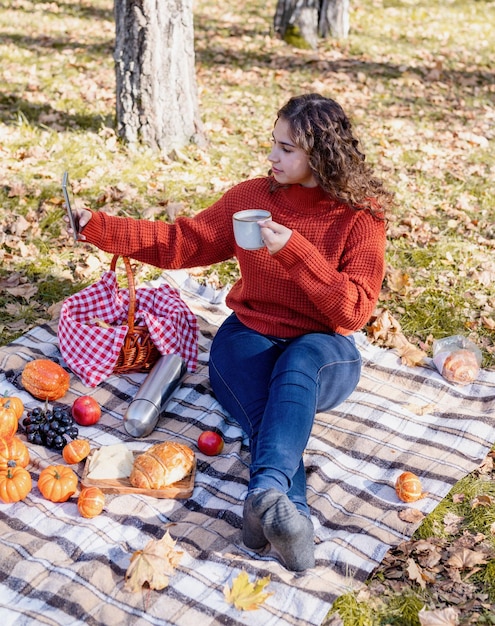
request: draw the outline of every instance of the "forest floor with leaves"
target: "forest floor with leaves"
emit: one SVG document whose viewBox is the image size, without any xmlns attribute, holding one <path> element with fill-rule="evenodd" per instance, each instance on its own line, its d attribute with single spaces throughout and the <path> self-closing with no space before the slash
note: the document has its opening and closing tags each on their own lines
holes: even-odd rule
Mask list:
<svg viewBox="0 0 495 626">
<path fill-rule="evenodd" d="M 430 356 L 433 340 L 461 333 L 481 348 L 484 368 L 495 369 L 495 71 L 495 2 L 488 0 L 415 1 L 411 0 L 359 0 L 351 3 L 351 33 L 345 41 L 322 40 L 316 50 L 297 50 L 274 37 L 271 27 L 275 4 L 256 1 L 234 8 L 225 1 L 198 0 L 195 6 L 195 52 L 200 108 L 208 146 L 189 146 L 171 156 L 157 154 L 142 146 L 123 146 L 115 131 L 114 25 L 112 0 L 12 0 L 0 3 L 1 52 L 0 129 L 0 346 L 56 315 L 64 298 L 97 279 L 109 267 L 109 256 L 85 244 L 74 244 L 65 232 L 61 182 L 63 170 L 69 170 L 76 202 L 115 214 L 172 220 L 179 214 L 192 214 L 215 201 L 226 189 L 245 178 L 265 174 L 275 112 L 291 95 L 314 90 L 337 99 L 350 114 L 369 159 L 396 194 L 397 206 L 389 216 L 387 273 L 375 316 L 386 313 L 407 343 Z M 413 540 L 391 551 L 361 592 L 340 597 L 329 620 L 355 626 L 373 624 L 495 624 L 495 479 L 491 453 L 481 468 L 459 484 L 421 524 Z M 235 261 L 197 270 L 196 276 L 218 287 L 236 279 L 237 267 Z M 136 281 L 157 277 L 159 272 L 146 266 L 136 268 Z"/>
</svg>

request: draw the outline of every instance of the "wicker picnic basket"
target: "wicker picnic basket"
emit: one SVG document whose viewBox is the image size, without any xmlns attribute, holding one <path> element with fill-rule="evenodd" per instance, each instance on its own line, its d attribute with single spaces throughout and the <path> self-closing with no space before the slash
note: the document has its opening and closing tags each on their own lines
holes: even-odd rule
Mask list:
<svg viewBox="0 0 495 626">
<path fill-rule="evenodd" d="M 151 339 L 148 328 L 144 325 L 135 325 L 135 316 L 136 294 L 133 271 L 128 257 L 122 257 L 125 267 L 128 285 L 129 295 L 128 330 L 118 358 L 114 368 L 114 373 L 137 372 L 146 372 L 150 370 L 161 355 Z M 114 255 L 111 262 L 110 270 L 115 272 L 119 255 Z"/>
</svg>

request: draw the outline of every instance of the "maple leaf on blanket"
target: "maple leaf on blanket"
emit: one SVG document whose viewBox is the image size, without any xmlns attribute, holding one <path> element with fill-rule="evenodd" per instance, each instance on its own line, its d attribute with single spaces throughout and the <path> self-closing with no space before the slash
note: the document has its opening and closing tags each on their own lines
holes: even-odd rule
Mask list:
<svg viewBox="0 0 495 626">
<path fill-rule="evenodd" d="M 137 592 L 141 590 L 143 586 L 147 584 L 150 589 L 159 590 L 168 586 L 169 580 L 169 576 L 173 574 L 183 555 L 182 551 L 175 550 L 176 541 L 172 539 L 168 530 L 160 540 L 150 540 L 144 549 L 134 552 L 131 558 L 131 562 L 127 570 L 125 577 L 125 587 L 128 591 Z"/>
<path fill-rule="evenodd" d="M 236 608 L 240 610 L 255 610 L 259 608 L 269 596 L 274 594 L 264 591 L 265 586 L 270 582 L 270 577 L 268 576 L 251 583 L 247 573 L 243 570 L 233 581 L 231 590 L 226 584 L 224 588 L 224 595 L 227 602 L 231 604 Z"/>
<path fill-rule="evenodd" d="M 401 329 L 399 322 L 395 320 L 388 310 L 385 309 L 380 311 L 370 319 L 370 321 L 366 327 L 366 331 L 369 339 L 376 344 L 393 349 L 398 353 L 401 358 L 402 363 L 409 366 L 414 366 L 423 364 L 427 356 L 426 352 L 415 346 L 407 340 Z"/>
</svg>

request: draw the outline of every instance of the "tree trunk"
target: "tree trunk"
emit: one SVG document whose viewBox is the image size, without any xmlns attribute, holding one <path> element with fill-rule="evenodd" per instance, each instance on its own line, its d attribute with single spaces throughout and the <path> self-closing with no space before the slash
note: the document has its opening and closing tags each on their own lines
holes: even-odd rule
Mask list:
<svg viewBox="0 0 495 626">
<path fill-rule="evenodd" d="M 329 34 L 333 37 L 338 38 L 347 38 L 349 33 L 350 26 L 349 19 L 349 0 L 322 0 L 321 3 L 318 25 L 319 37 L 326 38 Z"/>
<path fill-rule="evenodd" d="M 318 36 L 325 37 L 329 34 L 335 37 L 344 38 L 348 36 L 349 28 L 349 0 L 278 0 L 274 20 L 274 29 L 287 43 L 302 48 L 316 48 Z"/>
<path fill-rule="evenodd" d="M 316 48 L 317 44 L 318 10 L 319 0 L 278 0 L 274 20 L 274 29 L 284 41 L 298 48 Z"/>
<path fill-rule="evenodd" d="M 115 0 L 114 7 L 116 27 L 115 59 L 116 81 L 116 106 L 118 134 L 129 144 L 141 142 L 167 155 L 191 142 L 205 143 L 199 112 L 195 68 L 192 0 Z"/>
</svg>

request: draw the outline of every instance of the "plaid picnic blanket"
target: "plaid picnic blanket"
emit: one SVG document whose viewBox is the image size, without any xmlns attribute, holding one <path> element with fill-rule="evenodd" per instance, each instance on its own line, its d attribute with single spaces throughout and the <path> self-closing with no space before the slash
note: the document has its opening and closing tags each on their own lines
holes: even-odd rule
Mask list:
<svg viewBox="0 0 495 626">
<path fill-rule="evenodd" d="M 63 402 L 68 405 L 79 395 L 93 395 L 105 409 L 100 423 L 82 430 L 94 447 L 122 442 L 137 451 L 162 440 L 177 439 L 194 447 L 201 430 L 219 428 L 226 442 L 222 455 L 208 458 L 198 451 L 194 494 L 187 500 L 158 499 L 142 495 L 107 495 L 104 513 L 89 520 L 78 515 L 75 499 L 57 505 L 42 498 L 35 484 L 41 468 L 62 460 L 59 453 L 31 444 L 31 470 L 34 486 L 26 500 L 12 505 L 0 504 L 0 610 L 2 626 L 39 624 L 60 625 L 146 624 L 192 626 L 228 625 L 271 626 L 279 625 L 320 626 L 337 596 L 361 585 L 380 562 L 388 549 L 411 536 L 417 525 L 400 520 L 399 513 L 410 506 L 429 514 L 457 481 L 481 464 L 495 439 L 495 373 L 484 371 L 473 385 L 458 388 L 442 379 L 434 367 L 407 368 L 393 352 L 370 345 L 363 334 L 356 335 L 364 366 L 360 384 L 348 400 L 332 412 L 318 414 L 306 453 L 309 498 L 316 537 L 316 568 L 303 574 L 286 571 L 270 553 L 258 557 L 243 546 L 241 539 L 242 502 L 246 492 L 249 455 L 245 435 L 212 396 L 207 373 L 208 352 L 211 339 L 227 312 L 221 304 L 213 304 L 211 294 L 201 294 L 199 286 L 179 273 L 166 273 L 166 281 L 179 284 L 185 301 L 198 318 L 201 331 L 197 371 L 188 374 L 167 405 L 154 432 L 144 440 L 131 440 L 123 427 L 122 416 L 146 375 L 142 374 L 112 376 L 96 388 L 85 387 L 75 375 Z M 184 555 L 166 590 L 132 593 L 124 590 L 124 576 L 133 552 L 144 548 L 150 539 L 161 538 L 167 529 Z M 56 323 L 38 327 L 0 350 L 0 390 L 19 395 L 28 407 L 40 404 L 23 391 L 19 378 L 26 361 L 44 356 L 62 363 L 56 340 Z M 272 593 L 259 610 L 241 611 L 226 603 L 223 590 L 244 569 L 252 581 L 270 575 L 267 591 Z M 419 474 L 428 497 L 409 506 L 399 501 L 394 490 L 396 475 L 407 469 Z M 81 477 L 84 464 L 75 467 Z"/>
</svg>

